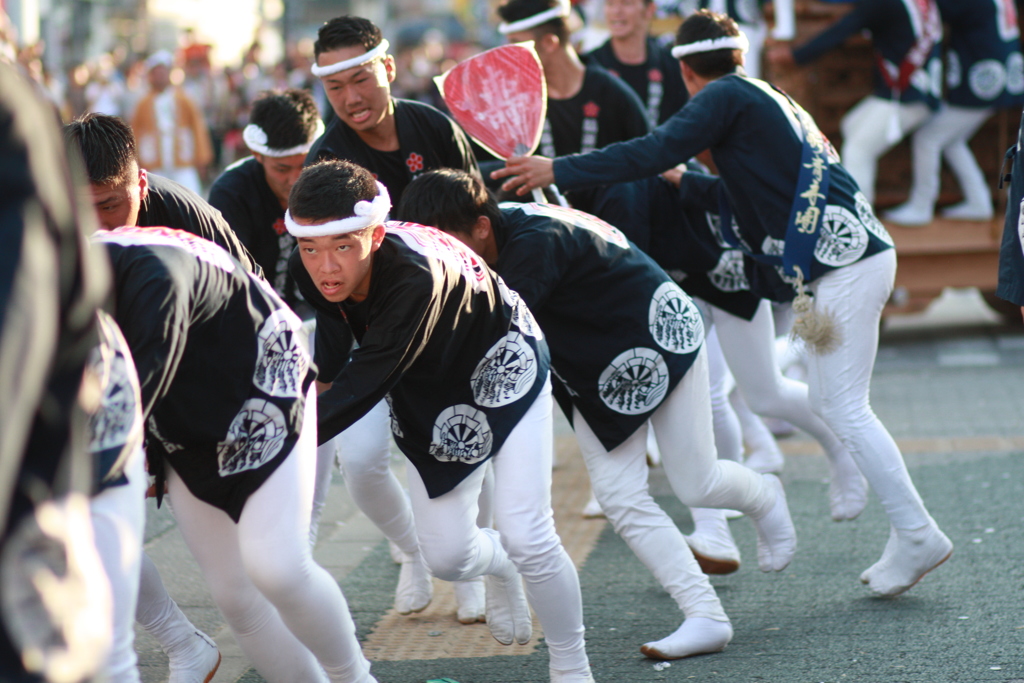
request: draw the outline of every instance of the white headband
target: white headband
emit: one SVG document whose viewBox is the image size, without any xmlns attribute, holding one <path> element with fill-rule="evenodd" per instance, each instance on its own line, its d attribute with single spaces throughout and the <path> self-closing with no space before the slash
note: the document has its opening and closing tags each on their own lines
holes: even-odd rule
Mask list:
<svg viewBox="0 0 1024 683">
<path fill-rule="evenodd" d="M 268 139 L 266 133 L 260 126 L 250 123 L 243 130 L 243 139 L 250 151 L 269 157 L 285 157 L 300 154 L 307 154 L 316 140 L 323 134 L 325 127 L 322 120 L 318 120 L 315 132 L 312 138 L 309 142 L 286 149 L 271 148 L 267 146 Z"/>
<path fill-rule="evenodd" d="M 745 34 L 741 30 L 738 36 L 728 36 L 675 46 L 671 51 L 672 57 L 678 59 L 688 55 L 725 49 L 738 49 L 745 53 L 749 50 L 749 42 Z"/>
<path fill-rule="evenodd" d="M 363 54 L 346 60 L 322 67 L 314 63 L 311 67 L 311 73 L 317 77 L 322 77 L 330 75 L 358 66 L 368 63 L 377 58 L 386 54 L 390 46 L 389 42 L 384 38 L 380 44 Z"/>
<path fill-rule="evenodd" d="M 535 15 L 513 22 L 500 24 L 498 30 L 501 34 L 505 35 L 533 28 L 551 20 L 562 17 L 568 17 L 571 12 L 571 7 L 570 0 L 559 0 L 558 5 Z"/>
<path fill-rule="evenodd" d="M 291 235 L 297 238 L 302 237 L 317 237 L 347 234 L 367 227 L 384 223 L 392 206 L 389 194 L 385 186 L 378 181 L 377 183 L 379 194 L 371 201 L 362 200 L 355 203 L 353 216 L 314 225 L 300 225 L 292 219 L 290 211 L 286 211 L 284 218 L 286 228 Z"/>
</svg>

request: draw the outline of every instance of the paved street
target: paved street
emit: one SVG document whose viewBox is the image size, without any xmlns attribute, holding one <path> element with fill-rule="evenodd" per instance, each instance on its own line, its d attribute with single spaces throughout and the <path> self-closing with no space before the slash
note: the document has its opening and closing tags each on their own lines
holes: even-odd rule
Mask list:
<svg viewBox="0 0 1024 683">
<path fill-rule="evenodd" d="M 744 518 L 730 523 L 744 556 L 738 573 L 712 578 L 735 629 L 735 638 L 725 652 L 662 664 L 643 658 L 638 646 L 674 631 L 681 618 L 674 604 L 603 520 L 583 520 L 578 513 L 586 497 L 586 475 L 566 424 L 558 429 L 559 464 L 555 474 L 556 524 L 581 573 L 589 655 L 598 683 L 694 680 L 800 682 L 986 681 L 1024 683 L 1024 613 L 1021 596 L 1024 588 L 1024 420 L 1024 328 L 1006 328 L 961 300 L 967 313 L 892 321 L 885 326 L 873 387 L 873 406 L 902 447 L 915 482 L 933 515 L 957 546 L 951 559 L 907 594 L 891 601 L 872 598 L 857 576 L 881 554 L 889 528 L 875 499 L 857 521 L 836 524 L 828 518 L 826 461 L 815 444 L 799 435 L 780 441 L 788 461 L 783 477 L 800 542 L 795 562 L 781 574 L 765 575 L 757 570 L 754 527 Z M 502 647 L 490 638 L 485 625 L 463 626 L 455 622 L 451 590 L 438 581 L 435 601 L 424 614 L 401 618 L 390 609 L 398 572 L 380 535 L 352 505 L 337 475 L 315 557 L 337 577 L 348 599 L 373 670 L 381 683 L 414 683 L 447 676 L 461 683 L 547 683 L 547 653 L 539 637 L 526 646 Z M 168 513 L 151 509 L 146 545 L 173 595 L 193 621 L 218 641 L 225 658 L 215 682 L 262 681 L 243 658 L 213 605 Z M 152 639 L 140 633 L 138 644 L 143 681 L 153 683 L 167 680 L 167 661 Z M 685 532 L 692 528 L 688 513 L 670 495 L 659 470 L 652 470 L 652 489 Z"/>
</svg>

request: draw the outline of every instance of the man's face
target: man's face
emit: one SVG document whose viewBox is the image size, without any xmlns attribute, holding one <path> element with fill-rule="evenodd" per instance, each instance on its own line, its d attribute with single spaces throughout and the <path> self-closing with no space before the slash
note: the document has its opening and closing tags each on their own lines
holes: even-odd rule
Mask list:
<svg viewBox="0 0 1024 683">
<path fill-rule="evenodd" d="M 93 183 L 90 184 L 94 207 L 100 223 L 101 228 L 110 230 L 124 226 L 136 226 L 141 205 L 148 192 L 148 184 L 146 172 L 133 164 L 132 180 L 128 181 L 101 185 Z"/>
<path fill-rule="evenodd" d="M 289 195 L 292 188 L 302 171 L 306 154 L 299 154 L 282 157 L 271 157 L 260 154 L 254 153 L 254 157 L 263 168 L 266 181 L 283 208 L 287 208 Z"/>
<path fill-rule="evenodd" d="M 356 131 L 368 131 L 378 126 L 392 113 L 390 91 L 390 84 L 395 78 L 395 65 L 392 56 L 388 56 L 321 78 L 327 97 L 335 113 L 347 126 Z M 318 66 L 323 67 L 365 54 L 366 50 L 361 46 L 350 46 L 323 53 L 317 59 Z"/>
<path fill-rule="evenodd" d="M 328 302 L 341 302 L 351 298 L 355 302 L 363 301 L 368 294 L 370 283 L 372 255 L 379 248 L 385 233 L 383 224 L 351 233 L 316 237 L 299 237 L 297 241 L 301 259 L 314 284 Z M 300 217 L 292 217 L 300 225 L 315 224 Z"/>
<path fill-rule="evenodd" d="M 648 3 L 643 0 L 606 0 L 604 7 L 604 16 L 612 37 L 618 39 L 630 37 L 637 34 L 646 35 L 656 7 L 653 2 Z"/>
<path fill-rule="evenodd" d="M 166 66 L 162 64 L 157 64 L 151 68 L 147 76 L 151 87 L 160 93 L 170 85 L 170 69 Z"/>
</svg>

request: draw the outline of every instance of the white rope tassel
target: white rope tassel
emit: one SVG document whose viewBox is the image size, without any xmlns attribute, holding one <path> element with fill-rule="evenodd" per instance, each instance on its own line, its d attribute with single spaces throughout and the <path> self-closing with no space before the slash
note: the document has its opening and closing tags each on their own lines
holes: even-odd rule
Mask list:
<svg viewBox="0 0 1024 683">
<path fill-rule="evenodd" d="M 826 355 L 836 350 L 841 342 L 841 335 L 838 325 L 833 314 L 826 309 L 818 310 L 813 299 L 805 291 L 803 274 L 799 266 L 793 266 L 797 273 L 797 295 L 791 304 L 796 315 L 792 328 L 792 336 L 803 340 L 811 353 L 818 355 Z"/>
</svg>

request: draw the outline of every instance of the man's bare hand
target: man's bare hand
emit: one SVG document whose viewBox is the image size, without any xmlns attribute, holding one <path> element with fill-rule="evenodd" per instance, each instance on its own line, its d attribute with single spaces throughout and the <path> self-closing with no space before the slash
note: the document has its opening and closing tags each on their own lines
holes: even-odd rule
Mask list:
<svg viewBox="0 0 1024 683">
<path fill-rule="evenodd" d="M 682 176 L 686 171 L 686 164 L 680 164 L 675 167 L 661 174 L 663 178 L 677 188 L 680 186 Z"/>
<path fill-rule="evenodd" d="M 490 174 L 492 179 L 510 178 L 502 186 L 502 190 L 509 191 L 515 190 L 517 195 L 522 196 L 537 188 L 541 188 L 554 184 L 553 161 L 548 158 L 540 156 L 532 156 L 528 157 L 512 157 L 506 161 L 506 167 L 495 171 Z"/>
</svg>

